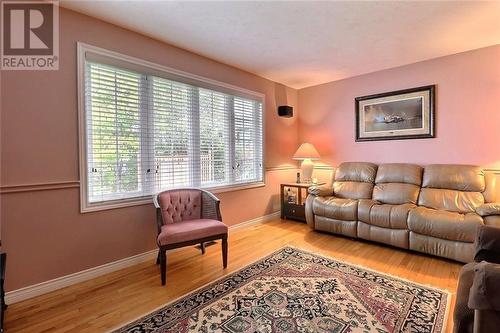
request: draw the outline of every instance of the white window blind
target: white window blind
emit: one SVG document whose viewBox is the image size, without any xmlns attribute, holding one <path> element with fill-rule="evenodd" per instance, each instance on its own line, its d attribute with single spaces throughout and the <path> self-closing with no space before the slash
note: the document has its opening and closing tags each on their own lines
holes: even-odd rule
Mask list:
<svg viewBox="0 0 500 333">
<path fill-rule="evenodd" d="M 186 187 L 214 188 L 263 182 L 262 101 L 168 79 L 148 72 L 136 71 L 94 61 L 86 60 L 85 65 L 85 101 L 87 184 L 87 199 L 90 204 L 111 201 L 145 197 L 169 188 Z"/>
</svg>

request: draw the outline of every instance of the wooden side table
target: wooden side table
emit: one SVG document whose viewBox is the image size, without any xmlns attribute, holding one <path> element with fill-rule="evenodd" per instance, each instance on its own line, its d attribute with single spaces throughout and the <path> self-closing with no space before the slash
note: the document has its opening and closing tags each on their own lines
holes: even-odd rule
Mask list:
<svg viewBox="0 0 500 333">
<path fill-rule="evenodd" d="M 282 219 L 290 219 L 305 222 L 305 203 L 303 199 L 303 191 L 304 189 L 307 197 L 307 189 L 312 186 L 320 185 L 324 185 L 326 183 L 311 184 L 313 183 L 284 183 L 280 185 L 281 216 Z M 294 189 L 295 200 L 289 202 L 287 195 L 288 189 Z"/>
</svg>

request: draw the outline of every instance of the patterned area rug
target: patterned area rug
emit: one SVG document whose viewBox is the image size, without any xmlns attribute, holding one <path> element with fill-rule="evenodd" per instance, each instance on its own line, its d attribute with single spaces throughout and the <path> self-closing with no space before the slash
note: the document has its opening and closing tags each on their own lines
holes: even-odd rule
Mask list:
<svg viewBox="0 0 500 333">
<path fill-rule="evenodd" d="M 327 332 L 331 333 L 362 332 L 424 332 L 435 333 L 444 331 L 448 301 L 447 292 L 385 275 L 381 273 L 350 265 L 290 247 L 286 247 L 259 261 L 185 296 L 162 308 L 116 331 L 120 333 L 167 332 L 225 332 L 229 333 L 250 332 Z"/>
</svg>

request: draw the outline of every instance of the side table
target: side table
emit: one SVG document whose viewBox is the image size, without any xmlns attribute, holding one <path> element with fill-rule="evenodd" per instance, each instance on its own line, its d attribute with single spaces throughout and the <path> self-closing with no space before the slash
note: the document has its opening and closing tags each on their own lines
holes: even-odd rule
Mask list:
<svg viewBox="0 0 500 333">
<path fill-rule="evenodd" d="M 281 215 L 281 219 L 290 219 L 305 222 L 305 197 L 303 196 L 304 192 L 307 197 L 307 189 L 312 186 L 320 185 L 324 185 L 326 183 L 319 183 L 315 184 L 309 183 L 281 183 L 280 186 Z"/>
</svg>

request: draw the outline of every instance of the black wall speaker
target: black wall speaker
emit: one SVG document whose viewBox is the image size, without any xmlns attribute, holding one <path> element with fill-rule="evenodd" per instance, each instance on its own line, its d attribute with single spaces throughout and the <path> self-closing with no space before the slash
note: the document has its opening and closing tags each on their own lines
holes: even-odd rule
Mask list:
<svg viewBox="0 0 500 333">
<path fill-rule="evenodd" d="M 281 117 L 286 117 L 288 118 L 293 117 L 293 107 L 291 106 L 284 105 L 282 106 L 278 106 L 278 115 Z"/>
</svg>

